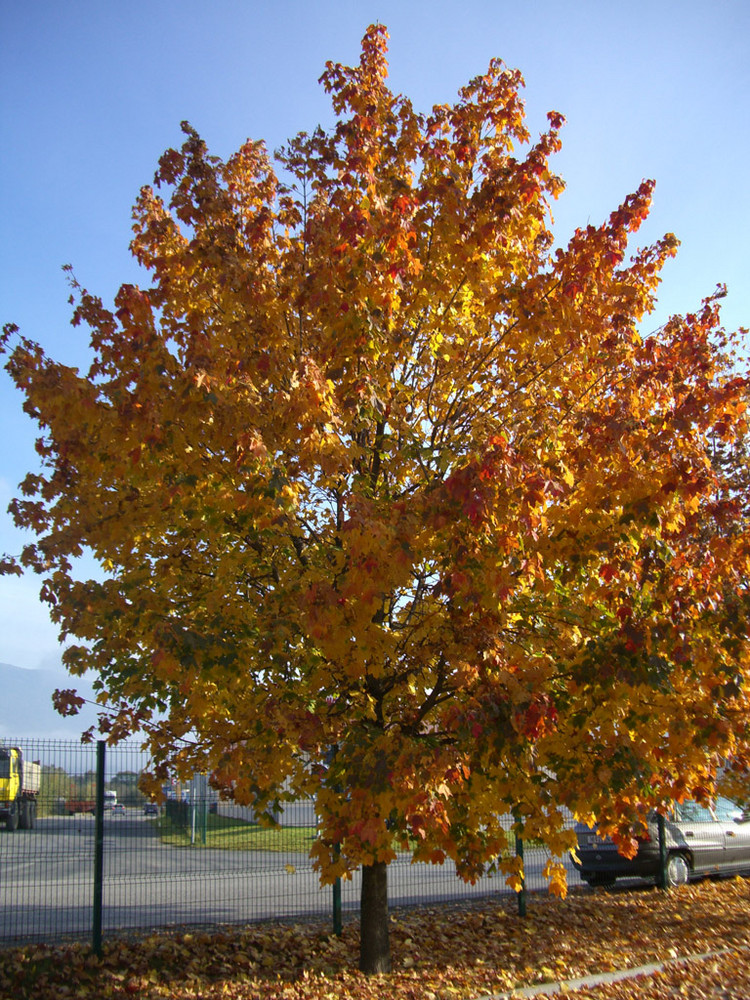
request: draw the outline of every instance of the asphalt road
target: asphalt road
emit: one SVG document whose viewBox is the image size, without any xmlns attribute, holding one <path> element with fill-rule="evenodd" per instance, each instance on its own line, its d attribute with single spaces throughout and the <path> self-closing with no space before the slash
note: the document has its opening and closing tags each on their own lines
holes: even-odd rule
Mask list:
<svg viewBox="0 0 750 1000">
<path fill-rule="evenodd" d="M 320 886 L 305 854 L 178 847 L 161 844 L 156 826 L 135 809 L 122 816 L 106 815 L 104 831 L 103 933 L 170 926 L 232 924 L 261 920 L 327 917 L 332 914 L 332 888 Z M 0 826 L 0 940 L 9 943 L 35 940 L 52 941 L 67 937 L 90 937 L 93 928 L 95 819 L 91 816 L 38 818 L 35 830 L 10 833 Z M 453 866 L 413 865 L 403 856 L 389 866 L 389 898 L 392 906 L 470 898 L 495 893 L 511 893 L 501 877 L 485 877 L 472 888 L 457 878 Z M 530 889 L 543 888 L 544 851 L 526 850 L 526 882 Z M 342 907 L 347 912 L 359 906 L 360 880 L 358 875 L 342 884 Z M 569 864 L 569 885 L 581 884 L 578 875 Z"/>
</svg>

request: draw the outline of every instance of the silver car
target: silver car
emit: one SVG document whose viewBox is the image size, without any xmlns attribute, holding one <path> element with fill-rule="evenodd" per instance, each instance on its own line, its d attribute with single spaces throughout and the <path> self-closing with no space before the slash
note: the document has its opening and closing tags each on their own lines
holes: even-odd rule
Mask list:
<svg viewBox="0 0 750 1000">
<path fill-rule="evenodd" d="M 693 878 L 718 874 L 750 873 L 750 817 L 735 803 L 719 796 L 713 809 L 691 801 L 675 804 L 672 813 L 665 821 L 667 860 L 667 883 L 671 886 L 682 884 Z M 578 848 L 574 863 L 582 878 L 591 885 L 611 885 L 619 878 L 658 878 L 660 870 L 660 849 L 657 817 L 655 813 L 649 817 L 647 832 L 640 838 L 637 854 L 632 860 L 623 857 L 609 838 L 601 839 L 595 829 L 581 824 L 576 825 Z"/>
</svg>

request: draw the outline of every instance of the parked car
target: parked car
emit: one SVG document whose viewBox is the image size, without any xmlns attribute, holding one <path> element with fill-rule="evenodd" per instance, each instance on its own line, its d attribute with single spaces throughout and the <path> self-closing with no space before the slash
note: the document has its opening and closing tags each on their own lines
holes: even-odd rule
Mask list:
<svg viewBox="0 0 750 1000">
<path fill-rule="evenodd" d="M 159 816 L 159 809 L 157 803 L 145 803 L 143 813 L 147 816 Z"/>
<path fill-rule="evenodd" d="M 121 803 L 117 803 L 112 806 L 112 816 L 119 815 L 125 815 L 125 806 Z"/>
<path fill-rule="evenodd" d="M 750 873 L 750 819 L 736 803 L 720 796 L 712 809 L 691 801 L 675 804 L 672 814 L 665 819 L 667 858 L 667 881 L 670 886 L 683 884 L 694 878 L 716 874 Z M 573 861 L 583 879 L 591 885 L 611 885 L 619 878 L 631 877 L 649 878 L 658 877 L 660 869 L 660 850 L 657 815 L 653 813 L 649 818 L 646 832 L 639 840 L 638 851 L 633 859 L 623 858 L 610 838 L 601 839 L 595 829 L 579 823 L 575 827 L 578 841 L 577 858 Z"/>
</svg>

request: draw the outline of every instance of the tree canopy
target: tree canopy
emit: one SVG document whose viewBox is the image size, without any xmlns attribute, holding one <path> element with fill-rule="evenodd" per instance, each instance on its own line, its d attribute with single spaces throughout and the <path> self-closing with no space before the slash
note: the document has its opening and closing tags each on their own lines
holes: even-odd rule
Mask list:
<svg viewBox="0 0 750 1000">
<path fill-rule="evenodd" d="M 423 114 L 387 88 L 386 31 L 375 25 L 364 36 L 359 66 L 328 64 L 321 79 L 338 120 L 331 130 L 299 134 L 273 159 L 253 140 L 223 163 L 186 122 L 184 144 L 163 154 L 153 186 L 142 189 L 134 210 L 133 252 L 148 278 L 145 286 L 122 285 L 111 310 L 72 279 L 76 322 L 90 329 L 92 363 L 85 373 L 63 366 L 8 326 L 9 369 L 39 427 L 42 470 L 27 477 L 13 506 L 16 522 L 38 535 L 19 560 L 43 576 L 42 594 L 69 645 L 63 658 L 73 674 L 96 670 L 107 732 L 113 741 L 142 726 L 160 776 L 168 769 L 209 772 L 217 788 L 261 811 L 298 794 L 314 797 L 322 823 L 312 854 L 324 880 L 388 862 L 403 848 L 420 861 L 452 860 L 467 879 L 496 862 L 517 880 L 501 816 L 512 813 L 517 834 L 543 839 L 553 854 L 547 873 L 554 891 L 565 891 L 561 857 L 572 844 L 564 810 L 598 822 L 627 850 L 640 816 L 675 797 L 710 795 L 722 760 L 747 760 L 747 488 L 715 455 L 738 446 L 746 431 L 747 380 L 733 355 L 740 341 L 721 328 L 718 292 L 646 335 L 662 267 L 678 248 L 674 235 L 632 250 L 631 238 L 648 214 L 654 184 L 646 180 L 602 223 L 577 229 L 565 247 L 555 246 L 550 206 L 564 186 L 550 166 L 564 118 L 552 111 L 546 131 L 533 140 L 525 124 L 520 75 L 496 60 L 449 104 Z M 103 570 L 99 579 L 78 579 L 76 557 L 91 552 Z"/>
</svg>

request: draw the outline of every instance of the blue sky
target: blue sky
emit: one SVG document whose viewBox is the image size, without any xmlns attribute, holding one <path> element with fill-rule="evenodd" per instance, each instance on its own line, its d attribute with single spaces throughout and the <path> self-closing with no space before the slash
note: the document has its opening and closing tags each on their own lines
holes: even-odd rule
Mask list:
<svg viewBox="0 0 750 1000">
<path fill-rule="evenodd" d="M 575 226 L 601 222 L 645 176 L 657 179 L 654 212 L 639 236 L 644 244 L 671 230 L 683 241 L 680 255 L 667 267 L 653 328 L 672 313 L 690 311 L 722 281 L 730 288 L 723 312 L 727 328 L 750 325 L 750 189 L 747 166 L 750 150 L 750 4 L 745 0 L 516 1 L 366 0 L 212 0 L 120 0 L 119 4 L 93 0 L 0 0 L 0 323 L 12 321 L 54 357 L 76 365 L 87 361 L 85 333 L 69 326 L 70 310 L 62 264 L 71 263 L 80 282 L 110 303 L 120 283 L 140 280 L 128 252 L 131 207 L 141 185 L 151 182 L 160 153 L 181 142 L 180 121 L 187 118 L 219 156 L 229 156 L 246 138 L 265 139 L 271 150 L 298 131 L 331 122 L 328 99 L 317 81 L 328 59 L 352 64 L 367 25 L 378 20 L 390 30 L 391 86 L 423 110 L 454 99 L 458 89 L 497 56 L 524 73 L 530 128 L 538 133 L 548 109 L 560 110 L 568 120 L 556 168 L 568 185 L 555 210 L 558 239 L 565 240 Z M 37 579 L 0 579 L 0 661 L 28 668 L 54 668 L 60 658 L 54 630 L 37 598 Z M 20 539 L 4 510 L 22 478 L 35 465 L 34 428 L 21 411 L 21 399 L 4 372 L 0 376 L 0 416 L 4 441 L 0 455 L 0 551 L 16 551 Z"/>
</svg>

